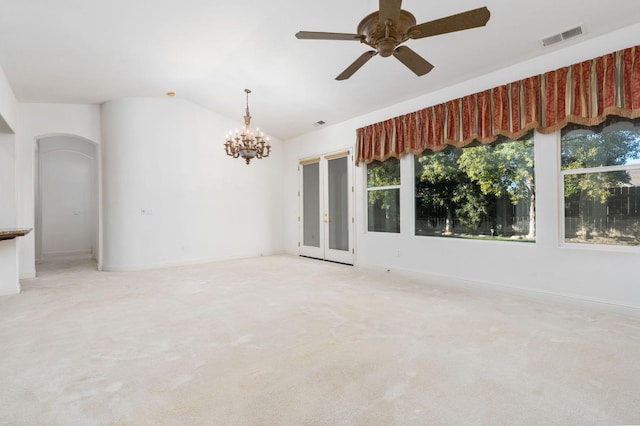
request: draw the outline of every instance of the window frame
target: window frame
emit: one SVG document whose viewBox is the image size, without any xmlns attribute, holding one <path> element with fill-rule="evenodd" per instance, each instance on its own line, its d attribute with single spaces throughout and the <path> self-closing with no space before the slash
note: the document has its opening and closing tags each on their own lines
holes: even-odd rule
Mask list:
<svg viewBox="0 0 640 426">
<path fill-rule="evenodd" d="M 558 191 L 559 215 L 559 235 L 560 247 L 585 250 L 631 252 L 640 252 L 640 245 L 624 245 L 593 243 L 583 243 L 566 241 L 566 233 L 565 198 L 564 194 L 565 180 L 565 176 L 577 174 L 596 173 L 602 173 L 618 171 L 640 170 L 640 164 L 622 165 L 575 169 L 563 170 L 559 164 L 560 177 Z M 558 158 L 560 164 L 561 158 L 561 142 L 558 143 Z"/>
<path fill-rule="evenodd" d="M 594 243 L 590 243 L 570 242 L 566 241 L 566 236 L 565 187 L 565 177 L 571 175 L 594 173 L 602 173 L 633 170 L 640 170 L 640 163 L 635 163 L 623 165 L 589 167 L 576 169 L 568 169 L 564 170 L 562 167 L 562 128 L 556 131 L 557 137 L 557 166 L 559 174 L 558 183 L 558 246 L 562 248 L 592 251 L 620 252 L 633 253 L 640 253 L 640 245 L 625 245 Z"/>
<path fill-rule="evenodd" d="M 365 192 L 364 203 L 364 223 L 365 221 L 364 232 L 381 235 L 401 235 L 403 226 L 402 221 L 402 168 L 403 170 L 402 159 L 395 159 L 398 163 L 399 170 L 398 177 L 399 184 L 393 185 L 389 185 L 370 187 L 368 185 L 368 170 L 372 163 L 366 164 L 363 171 Z M 398 232 L 383 231 L 369 230 L 369 191 L 382 191 L 384 190 L 398 190 Z M 383 162 L 378 162 L 382 164 Z"/>
<path fill-rule="evenodd" d="M 519 239 L 501 238 L 480 238 L 457 236 L 427 235 L 417 234 L 417 230 L 416 221 L 417 217 L 415 199 L 416 201 L 416 170 L 415 161 L 425 153 L 417 154 L 415 153 L 411 155 L 411 173 L 412 177 L 411 192 L 412 207 L 411 212 L 411 237 L 420 239 L 425 238 L 433 238 L 454 241 L 458 240 L 482 243 L 506 244 L 519 243 L 525 243 L 521 245 L 536 245 L 539 239 L 538 230 L 538 215 L 539 209 L 537 194 L 535 197 L 535 237 L 533 240 L 524 238 Z M 499 139 L 489 144 L 472 144 L 461 147 L 452 146 L 450 149 L 473 149 L 474 147 L 515 142 L 530 139 L 532 144 L 531 149 L 533 164 L 531 168 L 535 190 L 538 173 L 536 152 L 538 143 L 536 139 L 537 134 L 534 130 L 530 130 L 529 132 L 518 139 L 511 139 L 507 137 L 501 141 Z M 440 151 L 430 153 L 436 154 Z"/>
</svg>

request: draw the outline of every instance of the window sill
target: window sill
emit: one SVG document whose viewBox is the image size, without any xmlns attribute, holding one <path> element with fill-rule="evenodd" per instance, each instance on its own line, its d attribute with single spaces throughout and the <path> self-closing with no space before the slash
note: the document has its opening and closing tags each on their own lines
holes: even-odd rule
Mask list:
<svg viewBox="0 0 640 426">
<path fill-rule="evenodd" d="M 561 243 L 559 247 L 562 249 L 569 249 L 589 251 L 610 252 L 640 254 L 640 246 L 632 246 L 612 245 L 600 244 L 578 243 Z"/>
</svg>

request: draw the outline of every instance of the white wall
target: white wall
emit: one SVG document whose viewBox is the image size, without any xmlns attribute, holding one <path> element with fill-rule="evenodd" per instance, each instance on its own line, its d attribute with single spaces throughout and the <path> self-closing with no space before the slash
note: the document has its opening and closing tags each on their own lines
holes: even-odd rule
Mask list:
<svg viewBox="0 0 640 426">
<path fill-rule="evenodd" d="M 40 139 L 38 143 L 39 168 L 40 234 L 36 234 L 36 245 L 41 238 L 41 254 L 43 258 L 52 255 L 78 253 L 97 254 L 98 198 L 97 145 L 85 140 L 68 136 L 53 136 Z"/>
<path fill-rule="evenodd" d="M 129 98 L 106 103 L 102 106 L 103 216 L 103 270 L 129 270 L 282 252 L 282 143 L 273 140 L 272 156 L 262 160 L 254 159 L 249 166 L 242 160 L 226 156 L 223 149 L 224 137 L 229 130 L 240 127 L 242 123 L 224 118 L 194 104 L 178 99 Z"/>
<path fill-rule="evenodd" d="M 15 180 L 15 136 L 12 132 L 15 128 L 16 114 L 16 99 L 1 67 L 0 68 L 0 228 L 11 228 L 16 227 L 17 217 L 17 206 Z M 0 295 L 18 293 L 20 289 L 18 279 L 18 267 L 17 240 L 0 240 Z"/>
<path fill-rule="evenodd" d="M 14 135 L 0 132 L 0 228 L 8 228 L 15 227 L 17 218 L 16 211 L 15 174 L 15 169 L 14 165 L 15 159 L 15 142 Z"/>
<path fill-rule="evenodd" d="M 13 239 L 9 240 L 4 240 L 0 241 L 0 296 L 18 294 L 20 291 L 20 285 L 18 277 L 18 269 L 17 246 L 16 248 L 17 239 Z"/>
<path fill-rule="evenodd" d="M 46 136 L 63 135 L 71 135 L 81 137 L 96 143 L 100 144 L 100 107 L 96 105 L 18 103 L 18 124 L 16 134 L 16 162 L 17 226 L 34 228 L 35 216 L 34 202 L 35 198 L 35 147 L 36 139 Z M 35 277 L 35 232 L 31 233 L 19 239 L 18 244 L 19 251 L 20 273 L 21 278 Z"/>
<path fill-rule="evenodd" d="M 2 68 L 0 66 L 0 132 L 14 133 L 16 126 L 16 117 L 17 101 Z"/>
<path fill-rule="evenodd" d="M 515 289 L 560 295 L 636 308 L 640 308 L 640 293 L 638 289 L 637 266 L 640 261 L 640 248 L 631 250 L 561 246 L 559 200 L 559 135 L 536 135 L 535 146 L 537 201 L 537 243 L 531 244 L 525 243 L 418 237 L 412 235 L 414 201 L 412 156 L 402 158 L 401 221 L 401 234 L 366 233 L 365 166 L 356 168 L 356 264 L 369 266 L 419 272 L 426 276 L 451 277 L 459 281 L 502 286 Z M 357 118 L 286 142 L 287 153 L 285 167 L 285 250 L 293 254 L 298 254 L 297 191 L 296 167 L 298 159 L 345 147 L 355 148 L 355 137 L 357 128 L 472 93 L 635 45 L 640 28 L 638 24 L 585 43 L 572 45 L 527 62 L 393 106 Z"/>
<path fill-rule="evenodd" d="M 281 203 L 283 194 L 281 168 L 283 158 L 282 145 L 278 140 L 273 141 L 272 157 L 264 160 L 254 160 L 249 167 L 241 160 L 225 156 L 222 145 L 228 129 L 237 128 L 241 123 L 221 117 L 193 104 L 177 99 L 127 99 L 107 103 L 102 109 L 97 105 L 37 104 L 19 104 L 15 159 L 17 198 L 17 226 L 34 228 L 35 206 L 35 140 L 50 136 L 76 136 L 100 144 L 102 140 L 101 125 L 105 125 L 104 136 L 108 143 L 102 143 L 99 170 L 105 181 L 99 185 L 105 192 L 99 210 L 105 215 L 101 238 L 104 246 L 104 269 L 134 269 L 279 252 L 283 250 Z M 18 242 L 21 279 L 35 276 L 35 233 L 31 233 Z M 140 215 L 141 209 L 153 209 L 153 215 Z"/>
<path fill-rule="evenodd" d="M 16 100 L 7 80 L 1 67 L 0 68 L 0 228 L 14 227 L 16 224 L 17 213 L 15 183 L 15 137 L 12 130 L 15 125 L 15 118 Z"/>
</svg>

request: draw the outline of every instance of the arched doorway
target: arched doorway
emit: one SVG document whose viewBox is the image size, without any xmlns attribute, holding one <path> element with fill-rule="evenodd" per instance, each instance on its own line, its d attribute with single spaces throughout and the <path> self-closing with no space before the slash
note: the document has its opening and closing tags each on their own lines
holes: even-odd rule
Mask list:
<svg viewBox="0 0 640 426">
<path fill-rule="evenodd" d="M 36 191 L 35 220 L 36 264 L 55 259 L 88 258 L 99 262 L 99 152 L 98 145 L 84 138 L 73 135 L 50 135 L 36 138 Z"/>
</svg>

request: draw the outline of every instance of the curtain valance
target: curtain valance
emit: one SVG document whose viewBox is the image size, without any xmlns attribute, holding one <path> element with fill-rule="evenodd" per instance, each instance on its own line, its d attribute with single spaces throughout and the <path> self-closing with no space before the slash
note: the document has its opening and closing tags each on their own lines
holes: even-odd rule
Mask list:
<svg viewBox="0 0 640 426">
<path fill-rule="evenodd" d="M 590 60 L 473 94 L 357 129 L 357 163 L 368 163 L 375 160 L 383 161 L 391 157 L 399 158 L 408 153 L 419 154 L 426 150 L 440 151 L 448 145 L 462 147 L 474 141 L 485 143 L 493 142 L 501 135 L 515 140 L 533 129 L 546 133 L 551 133 L 571 123 L 593 125 L 601 123 L 610 114 L 633 118 L 640 117 L 640 46 L 635 46 Z"/>
</svg>

